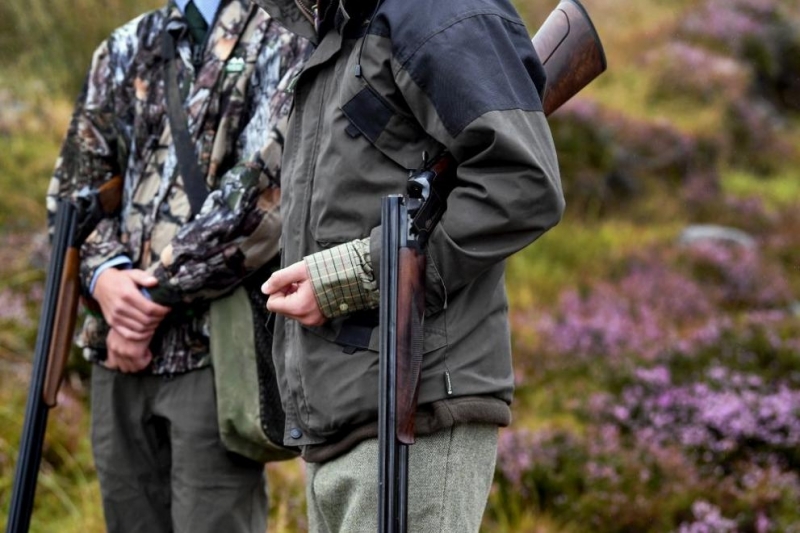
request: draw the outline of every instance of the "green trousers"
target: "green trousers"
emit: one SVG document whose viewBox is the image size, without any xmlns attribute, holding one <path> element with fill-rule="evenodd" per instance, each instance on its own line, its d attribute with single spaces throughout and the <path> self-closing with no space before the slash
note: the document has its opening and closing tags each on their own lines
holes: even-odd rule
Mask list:
<svg viewBox="0 0 800 533">
<path fill-rule="evenodd" d="M 408 531 L 416 533 L 463 533 L 478 532 L 491 486 L 496 462 L 498 430 L 496 426 L 480 425 L 461 425 L 427 436 L 419 437 L 409 450 L 409 498 Z M 375 533 L 377 528 L 378 486 L 378 440 L 372 439 L 363 442 L 344 456 L 322 464 L 308 464 L 306 486 L 310 533 Z"/>
<path fill-rule="evenodd" d="M 104 513 L 109 533 L 264 533 L 266 529 L 267 505 L 266 480 L 263 465 L 226 451 L 219 438 L 212 368 L 207 368 L 168 378 L 149 375 L 122 374 L 95 364 L 92 377 L 92 445 L 100 486 Z"/>
</svg>

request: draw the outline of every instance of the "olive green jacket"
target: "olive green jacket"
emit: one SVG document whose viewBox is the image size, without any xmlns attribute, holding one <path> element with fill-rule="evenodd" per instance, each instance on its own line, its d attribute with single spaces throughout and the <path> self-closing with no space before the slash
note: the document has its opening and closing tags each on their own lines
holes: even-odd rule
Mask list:
<svg viewBox="0 0 800 533">
<path fill-rule="evenodd" d="M 428 2 L 421 0 L 384 0 L 371 24 L 364 23 L 374 7 L 365 1 L 342 1 L 319 10 L 319 35 L 314 31 L 314 9 L 296 0 L 257 0 L 274 18 L 318 44 L 295 83 L 294 103 L 284 151 L 281 209 L 284 220 L 282 244 L 284 266 L 353 241 L 367 242 L 361 279 L 374 284 L 379 270 L 381 196 L 404 193 L 409 171 L 420 166 L 423 151 L 433 157 L 447 148 L 458 160 L 458 183 L 449 199 L 448 210 L 427 246 L 425 344 L 417 431 L 428 432 L 460 422 L 508 423 L 514 384 L 503 260 L 531 243 L 560 220 L 564 207 L 555 148 L 540 104 L 545 74 L 522 22 L 509 0 L 461 0 L 457 2 Z M 307 461 L 325 460 L 374 432 L 378 405 L 377 310 L 348 307 L 348 312 L 316 328 L 280 318 L 276 321 L 274 356 L 287 418 L 285 442 L 303 446 Z"/>
</svg>

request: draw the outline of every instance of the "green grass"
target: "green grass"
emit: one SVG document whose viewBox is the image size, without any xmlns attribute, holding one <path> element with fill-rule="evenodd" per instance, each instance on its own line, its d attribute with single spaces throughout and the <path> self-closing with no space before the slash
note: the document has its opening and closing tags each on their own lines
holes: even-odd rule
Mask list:
<svg viewBox="0 0 800 533">
<path fill-rule="evenodd" d="M 572 219 L 569 215 L 559 225 L 524 250 L 509 259 L 507 271 L 507 282 L 514 290 L 509 293 L 511 309 L 524 309 L 543 304 L 551 304 L 564 289 L 572 287 L 585 287 L 599 280 L 613 276 L 623 259 L 636 251 L 653 245 L 674 242 L 683 223 L 680 219 L 649 225 L 638 224 L 635 220 L 613 219 L 589 221 Z"/>
<path fill-rule="evenodd" d="M 0 189 L 3 193 L 0 197 L 0 227 L 7 231 L 40 231 L 45 225 L 44 199 L 60 142 L 43 136 L 39 133 L 30 133 L 26 132 L 9 138 L 0 154 Z"/>
<path fill-rule="evenodd" d="M 46 533 L 52 530 L 54 524 L 59 524 L 59 531 L 79 533 L 103 530 L 101 510 L 98 505 L 99 495 L 94 475 L 88 441 L 88 417 L 86 406 L 77 394 L 68 394 L 60 400 L 61 405 L 51 411 L 48 422 L 47 435 L 43 450 L 42 467 L 38 480 L 34 512 L 32 518 L 30 532 L 35 533 Z M 0 512 L 0 522 L 6 523 L 14 465 L 12 459 L 17 455 L 19 443 L 18 438 L 22 425 L 22 416 L 27 396 L 28 365 L 21 365 L 0 374 L 0 425 L 3 429 L 0 440 L 0 499 L 3 503 Z"/>
<path fill-rule="evenodd" d="M 28 78 L 33 77 L 46 87 L 48 93 L 72 99 L 79 89 L 91 59 L 92 52 L 112 29 L 144 11 L 165 4 L 159 0 L 108 0 L 101 2 L 94 0 L 71 0 L 67 2 L 55 2 L 48 0 L 11 0 L 0 3 L 0 65 L 6 76 L 0 79 L 0 83 L 16 85 L 20 77 Z"/>
<path fill-rule="evenodd" d="M 748 172 L 740 170 L 729 170 L 724 176 L 722 183 L 725 192 L 740 198 L 749 198 L 758 197 L 762 199 L 767 209 L 774 212 L 778 210 L 797 205 L 800 200 L 800 167 L 787 167 L 776 174 L 768 177 L 754 175 Z"/>
</svg>

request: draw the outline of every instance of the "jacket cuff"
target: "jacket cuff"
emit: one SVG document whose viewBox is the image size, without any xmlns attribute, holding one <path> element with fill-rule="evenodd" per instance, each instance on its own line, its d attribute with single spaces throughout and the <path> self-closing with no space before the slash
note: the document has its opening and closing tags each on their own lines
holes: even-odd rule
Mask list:
<svg viewBox="0 0 800 533">
<path fill-rule="evenodd" d="M 307 266 L 317 302 L 323 315 L 330 319 L 361 310 L 378 307 L 379 299 L 377 284 L 370 259 L 370 238 L 346 243 L 305 257 L 304 260 Z"/>
<path fill-rule="evenodd" d="M 102 264 L 94 270 L 88 289 L 89 295 L 93 295 L 96 284 L 101 273 L 110 268 L 116 268 L 122 270 L 130 269 L 132 266 L 132 262 L 130 258 L 124 255 L 121 255 L 107 261 Z"/>
</svg>

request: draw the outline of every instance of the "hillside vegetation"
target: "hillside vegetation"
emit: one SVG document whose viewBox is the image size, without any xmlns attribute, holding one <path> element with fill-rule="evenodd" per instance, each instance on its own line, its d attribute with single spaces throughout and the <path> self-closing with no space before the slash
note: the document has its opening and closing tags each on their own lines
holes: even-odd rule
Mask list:
<svg viewBox="0 0 800 533">
<path fill-rule="evenodd" d="M 512 427 L 502 430 L 497 474 L 482 530 L 495 533 L 651 532 L 800 532 L 800 227 L 800 0 L 583 0 L 604 42 L 610 69 L 550 119 L 569 205 L 563 223 L 508 262 L 508 276 L 518 388 Z M 62 2 L 7 0 L 0 5 L 0 266 L 0 520 L 6 516 L 48 252 L 44 228 L 44 191 L 92 50 L 109 30 L 153 2 L 82 0 Z M 75 356 L 57 408 L 51 414 L 32 532 L 103 532 L 98 490 L 88 442 L 87 366 Z M 295 462 L 268 466 L 271 488 L 271 532 L 305 531 L 302 464 Z M 533 31 L 556 5 L 555 1 L 519 0 L 515 3 Z"/>
</svg>

